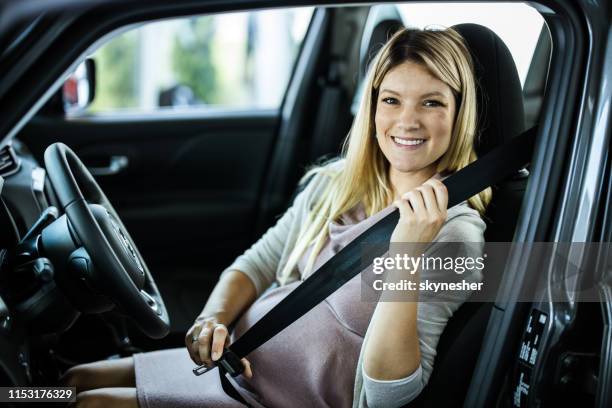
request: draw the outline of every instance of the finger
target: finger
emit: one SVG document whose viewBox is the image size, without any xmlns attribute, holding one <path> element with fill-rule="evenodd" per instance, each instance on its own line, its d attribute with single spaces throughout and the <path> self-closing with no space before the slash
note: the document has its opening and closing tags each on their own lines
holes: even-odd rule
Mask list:
<svg viewBox="0 0 612 408">
<path fill-rule="evenodd" d="M 192 359 L 197 365 L 202 365 L 203 363 L 200 357 L 199 351 L 200 347 L 199 338 L 202 333 L 202 327 L 198 326 L 196 330 L 199 334 L 191 336 L 191 343 L 187 348 Z"/>
<path fill-rule="evenodd" d="M 197 337 L 195 334 L 196 328 L 194 325 L 188 332 L 185 340 L 190 358 L 194 361 L 195 364 L 200 365 L 202 364 L 198 354 L 198 344 Z M 197 328 L 198 333 L 200 328 Z M 196 338 L 196 340 L 193 339 Z"/>
<path fill-rule="evenodd" d="M 448 191 L 446 185 L 439 180 L 434 179 L 430 179 L 425 183 L 430 185 L 434 188 L 436 199 L 438 203 L 438 207 L 439 207 L 441 211 L 446 211 L 448 206 Z"/>
<path fill-rule="evenodd" d="M 196 365 L 203 365 L 203 361 L 201 359 L 199 355 L 199 345 L 197 341 L 195 341 L 188 347 L 189 353 L 192 359 Z"/>
<path fill-rule="evenodd" d="M 242 358 L 241 361 L 243 364 L 245 368 L 243 374 L 247 379 L 251 379 L 253 375 L 252 370 L 251 364 L 250 363 L 246 358 Z"/>
<path fill-rule="evenodd" d="M 200 359 L 204 364 L 212 367 L 213 363 L 210 357 L 211 337 L 212 331 L 210 327 L 206 327 L 202 329 L 202 330 L 198 339 L 197 346 L 198 344 L 198 355 Z"/>
<path fill-rule="evenodd" d="M 186 333 L 184 338 L 185 346 L 189 349 L 192 343 L 192 340 L 194 332 L 194 327 L 192 326 Z"/>
<path fill-rule="evenodd" d="M 197 364 L 201 364 L 201 363 L 197 354 L 198 347 L 197 346 L 197 341 L 194 341 L 194 338 L 197 338 L 201 327 L 196 326 L 192 326 L 188 331 L 185 337 L 185 342 L 188 353 L 191 359 Z"/>
<path fill-rule="evenodd" d="M 189 329 L 186 333 L 185 337 L 185 341 L 186 345 L 190 345 L 192 342 L 194 336 L 198 336 L 201 329 L 201 325 L 197 323 L 194 323 Z"/>
<path fill-rule="evenodd" d="M 401 200 L 396 200 L 393 204 L 397 207 L 400 212 L 400 218 L 407 219 L 405 218 L 410 217 L 414 215 L 414 213 L 407 201 L 400 199 Z"/>
<path fill-rule="evenodd" d="M 412 207 L 413 211 L 417 216 L 425 214 L 425 205 L 423 201 L 423 198 L 419 190 L 414 189 L 410 191 L 403 195 L 403 199 L 408 201 Z"/>
<path fill-rule="evenodd" d="M 428 212 L 432 212 L 439 213 L 440 211 L 437 200 L 436 200 L 434 188 L 428 184 L 427 185 L 423 185 L 418 188 L 422 195 L 425 207 Z"/>
<path fill-rule="evenodd" d="M 211 357 L 213 361 L 217 361 L 221 356 L 223 352 L 224 344 L 225 346 L 228 336 L 228 332 L 227 328 L 223 325 L 217 325 L 213 331 L 211 353 Z"/>
</svg>

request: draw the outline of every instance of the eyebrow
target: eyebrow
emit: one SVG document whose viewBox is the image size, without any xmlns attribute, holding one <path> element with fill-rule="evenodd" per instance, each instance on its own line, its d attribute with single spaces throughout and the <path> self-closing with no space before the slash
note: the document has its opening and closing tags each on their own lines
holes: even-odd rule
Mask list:
<svg viewBox="0 0 612 408">
<path fill-rule="evenodd" d="M 441 92 L 437 91 L 433 91 L 435 92 L 429 92 L 425 94 L 421 95 L 421 99 L 422 98 L 434 96 L 439 96 L 445 98 L 446 98 L 446 95 Z M 381 89 L 380 93 L 386 92 L 389 93 L 400 96 L 401 95 L 397 92 L 389 89 L 383 88 L 385 89 Z"/>
</svg>

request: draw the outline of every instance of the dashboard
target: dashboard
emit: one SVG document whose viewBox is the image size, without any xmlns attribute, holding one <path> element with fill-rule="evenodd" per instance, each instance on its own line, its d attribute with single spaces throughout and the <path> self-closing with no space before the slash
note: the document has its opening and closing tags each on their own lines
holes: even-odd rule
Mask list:
<svg viewBox="0 0 612 408">
<path fill-rule="evenodd" d="M 44 210 L 55 202 L 51 187 L 46 177 L 46 172 L 36 161 L 24 144 L 14 139 L 12 143 L 0 148 L 0 175 L 5 180 L 0 195 L 12 218 L 18 233 L 21 238 Z"/>
<path fill-rule="evenodd" d="M 108 297 L 100 295 L 89 287 L 84 273 L 92 271 L 88 263 L 78 262 L 85 257 L 69 258 L 73 254 L 82 254 L 65 215 L 60 213 L 58 201 L 45 170 L 23 143 L 13 139 L 12 143 L 0 146 L 0 386 L 47 386 L 55 382 L 65 370 L 83 360 L 91 360 L 89 348 L 83 350 L 79 348 L 84 333 L 95 331 L 99 334 L 93 354 L 101 353 L 100 358 L 121 351 L 127 337 L 123 317 L 111 310 L 115 305 Z M 89 315 L 76 323 L 81 315 Z M 84 304 L 90 307 L 85 311 Z"/>
<path fill-rule="evenodd" d="M 0 385 L 5 386 L 30 384 L 32 380 L 32 367 L 30 363 L 31 346 L 26 329 L 18 317 L 18 306 L 13 307 L 12 299 L 16 293 L 13 289 L 21 271 L 15 271 L 11 265 L 11 260 L 20 241 L 36 222 L 42 212 L 56 202 L 44 169 L 37 162 L 24 145 L 17 140 L 13 140 L 11 144 L 0 147 Z"/>
</svg>

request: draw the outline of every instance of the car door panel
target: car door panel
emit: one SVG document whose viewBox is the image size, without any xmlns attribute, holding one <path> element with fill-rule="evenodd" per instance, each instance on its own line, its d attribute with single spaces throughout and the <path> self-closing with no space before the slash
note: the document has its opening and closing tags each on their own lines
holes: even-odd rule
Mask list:
<svg viewBox="0 0 612 408">
<path fill-rule="evenodd" d="M 246 49 L 253 62 L 244 74 L 234 78 L 225 60 L 219 60 L 224 72 L 217 78 L 216 92 L 224 93 L 223 99 L 201 97 L 190 102 L 162 103 L 161 94 L 169 89 L 154 88 L 154 99 L 141 98 L 153 82 L 133 93 L 129 85 L 118 87 L 104 74 L 117 70 L 124 74 L 113 57 L 92 54 L 100 74 L 94 75 L 95 93 L 98 103 L 69 114 L 62 95 L 56 95 L 15 135 L 27 146 L 42 165 L 45 147 L 60 140 L 70 146 L 89 168 L 109 172 L 113 160 L 121 165 L 109 174 L 94 176 L 120 215 L 152 272 L 171 316 L 174 335 L 185 331 L 202 308 L 221 272 L 239 255 L 246 250 L 286 207 L 292 193 L 267 186 L 268 181 L 278 179 L 281 185 L 294 185 L 305 164 L 295 160 L 297 150 L 308 151 L 307 130 L 300 124 L 310 121 L 308 113 L 317 94 L 317 82 L 321 70 L 325 71 L 328 10 L 318 9 L 311 24 L 297 24 L 299 20 L 307 23 L 311 18 L 307 9 L 294 18 L 295 27 L 291 27 L 291 43 L 256 36 L 250 30 L 244 40 L 251 45 L 261 42 L 260 53 L 268 53 L 272 47 L 291 53 L 292 57 L 283 59 L 288 71 L 282 74 L 278 60 L 273 70 L 266 65 L 268 60 L 257 57 L 257 47 Z M 140 69 L 176 59 L 171 55 L 151 57 L 161 46 L 149 36 L 146 48 L 149 64 L 128 64 L 138 81 L 146 77 Z M 131 92 L 129 102 L 115 98 L 111 104 L 103 96 L 110 91 L 120 93 Z M 126 40 L 121 46 L 126 59 L 136 55 Z M 197 90 L 200 82 L 182 78 L 179 82 Z M 284 21 L 289 17 L 284 13 L 276 13 L 276 18 Z M 265 210 L 267 202 L 275 202 L 275 208 Z M 245 105 L 240 96 L 243 90 L 249 103 Z M 190 32 L 195 25 L 191 24 L 182 28 Z M 297 119 L 300 126 L 288 126 Z M 172 82 L 160 80 L 164 87 Z"/>
<path fill-rule="evenodd" d="M 266 163 L 273 146 L 278 119 L 278 110 L 228 114 L 206 115 L 202 118 L 151 118 L 71 120 L 49 117 L 35 118 L 19 135 L 42 164 L 45 147 L 58 140 L 72 147 L 88 167 L 101 167 L 114 156 L 127 158 L 127 166 L 117 174 L 95 177 L 121 217 L 159 283 L 162 292 L 169 292 L 166 301 L 176 314 L 191 315 L 202 306 L 222 270 L 252 242 L 261 186 L 266 174 Z"/>
</svg>

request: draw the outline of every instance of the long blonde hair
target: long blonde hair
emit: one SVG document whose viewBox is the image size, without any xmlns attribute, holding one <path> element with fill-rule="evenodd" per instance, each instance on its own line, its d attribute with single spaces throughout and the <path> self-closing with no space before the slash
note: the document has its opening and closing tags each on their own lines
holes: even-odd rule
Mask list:
<svg viewBox="0 0 612 408">
<path fill-rule="evenodd" d="M 342 170 L 331 170 L 330 166 L 320 165 L 310 169 L 302 179 L 302 183 L 315 174 L 325 175 L 329 179 L 318 200 L 311 209 L 305 222 L 302 226 L 295 245 L 281 274 L 281 283 L 285 283 L 291 272 L 310 245 L 314 245 L 306 265 L 305 274 L 310 271 L 318 254 L 327 240 L 329 222 L 339 221 L 341 216 L 361 202 L 368 217 L 389 206 L 394 196 L 388 174 L 389 164 L 376 142 L 374 120 L 379 89 L 384 77 L 390 70 L 407 61 L 418 63 L 426 67 L 432 75 L 448 85 L 451 89 L 455 98 L 457 108 L 449 148 L 438 161 L 437 172 L 445 175 L 453 173 L 478 159 L 473 146 L 477 130 L 477 115 L 476 86 L 470 53 L 461 35 L 452 28 L 442 30 L 402 29 L 393 35 L 376 55 L 366 76 L 359 108 L 348 135 L 343 144 L 341 157 L 346 159 Z M 483 216 L 493 194 L 489 188 L 468 199 L 468 204 Z"/>
</svg>

